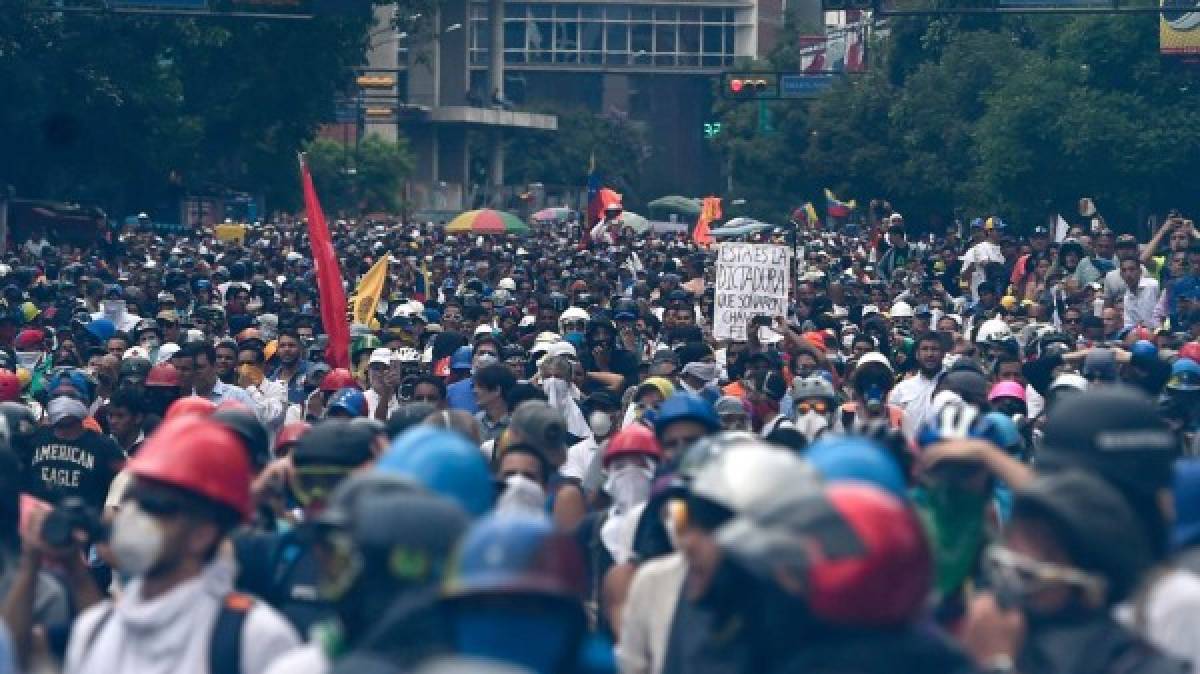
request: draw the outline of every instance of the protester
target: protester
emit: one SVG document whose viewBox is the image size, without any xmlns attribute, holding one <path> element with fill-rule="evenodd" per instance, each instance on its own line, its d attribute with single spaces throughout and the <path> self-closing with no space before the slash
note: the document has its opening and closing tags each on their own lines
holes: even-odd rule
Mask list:
<svg viewBox="0 0 1200 674">
<path fill-rule="evenodd" d="M 442 226 L 378 216 L 329 222 L 333 257 L 318 260 L 309 223 L 282 216 L 245 227 L 244 241 L 218 239 L 211 227 L 153 232 L 148 218 L 111 229 L 112 246 L 87 248 L 42 231 L 12 244 L 0 271 L 0 445 L 0 564 L 0 670 L 8 643 L 21 671 L 114 672 L 370 672 L 473 665 L 550 672 L 698 673 L 709 672 L 1168 672 L 1180 661 L 1199 667 L 1195 456 L 1200 450 L 1200 234 L 1175 214 L 1145 242 L 1123 225 L 1048 227 L 989 215 L 947 226 L 888 211 L 743 235 L 746 244 L 780 244 L 800 254 L 781 266 L 788 297 L 769 314 L 731 306 L 717 252 L 682 233 L 635 232 L 619 198 L 607 194 L 605 216 L 594 214 L 569 237 L 556 225 L 536 224 L 531 235 L 448 234 Z M 377 293 L 363 280 L 374 265 L 386 275 Z M 347 313 L 338 312 L 337 292 L 354 297 Z"/>
</svg>

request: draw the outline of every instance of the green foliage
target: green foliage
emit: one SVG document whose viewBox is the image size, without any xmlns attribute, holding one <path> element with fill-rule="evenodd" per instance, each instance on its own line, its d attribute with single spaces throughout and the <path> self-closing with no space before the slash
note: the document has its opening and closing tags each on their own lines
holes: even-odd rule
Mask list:
<svg viewBox="0 0 1200 674">
<path fill-rule="evenodd" d="M 1079 196 L 1094 196 L 1109 221 L 1129 230 L 1148 212 L 1200 206 L 1192 184 L 1200 169 L 1200 138 L 1190 131 L 1200 119 L 1195 93 L 1200 91 L 1200 74 L 1163 58 L 1158 53 L 1156 16 L 1128 16 L 906 18 L 889 20 L 886 38 L 874 46 L 870 72 L 845 79 L 812 104 L 778 103 L 789 111 L 776 113 L 773 133 L 764 134 L 754 125 L 752 105 L 723 105 L 721 146 L 732 169 L 737 196 L 761 194 L 769 215 L 811 199 L 826 185 L 845 198 L 887 198 L 913 220 L 997 213 L 1027 228 L 1054 212 L 1071 213 Z M 770 67 L 787 69 L 783 61 Z"/>
<path fill-rule="evenodd" d="M 596 114 L 579 105 L 560 103 L 538 105 L 532 111 L 558 115 L 558 131 L 552 136 L 537 132 L 516 134 L 506 148 L 506 182 L 517 184 L 539 181 L 547 184 L 584 186 L 587 181 L 590 160 L 594 156 L 597 170 L 604 178 L 606 184 L 624 195 L 626 206 L 643 202 L 637 190 L 641 181 L 641 166 L 648 152 L 648 143 L 641 127 L 626 120 Z"/>
<path fill-rule="evenodd" d="M 332 212 L 354 213 L 365 212 L 399 212 L 401 205 L 401 192 L 404 180 L 412 171 L 413 159 L 404 140 L 392 143 L 372 134 L 363 139 L 357 147 L 326 138 L 318 138 L 308 145 L 307 152 L 315 186 L 322 200 L 323 209 Z"/>
<path fill-rule="evenodd" d="M 27 11 L 43 0 L 7 0 L 0 16 L 0 77 L 6 92 L 0 99 L 0 183 L 12 183 L 22 195 L 78 200 L 100 204 L 117 213 L 160 207 L 181 190 L 204 195 L 229 189 L 265 194 L 269 208 L 292 207 L 298 203 L 295 153 L 332 114 L 335 94 L 353 81 L 348 69 L 363 62 L 369 26 L 367 17 L 322 18 L 304 21 L 263 21 L 244 18 L 187 18 Z"/>
</svg>

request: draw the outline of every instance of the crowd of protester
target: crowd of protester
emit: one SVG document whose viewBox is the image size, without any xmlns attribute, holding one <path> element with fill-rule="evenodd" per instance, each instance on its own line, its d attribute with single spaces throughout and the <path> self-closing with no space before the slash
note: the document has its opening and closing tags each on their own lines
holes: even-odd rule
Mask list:
<svg viewBox="0 0 1200 674">
<path fill-rule="evenodd" d="M 613 209 L 597 227 L 542 226 L 531 236 L 449 235 L 437 224 L 336 221 L 332 233 L 347 295 L 378 260 L 387 258 L 387 277 L 370 320 L 350 325 L 349 367 L 342 367 L 322 320 L 306 225 L 288 217 L 247 228 L 244 240 L 219 241 L 210 229 L 166 235 L 132 224 L 84 250 L 38 235 L 14 245 L 0 269 L 0 672 L 225 674 L 424 672 L 864 674 L 891 673 L 1152 674 L 1189 671 L 1200 655 L 1200 232 L 1176 212 L 1146 240 L 1113 231 L 1098 217 L 1055 237 L 1045 228 L 1008 226 L 996 215 L 938 231 L 907 225 L 900 213 L 839 227 L 798 226 L 748 237 L 797 249 L 788 315 L 750 318 L 744 342 L 713 337 L 715 250 L 680 235 L 634 234 Z"/>
</svg>

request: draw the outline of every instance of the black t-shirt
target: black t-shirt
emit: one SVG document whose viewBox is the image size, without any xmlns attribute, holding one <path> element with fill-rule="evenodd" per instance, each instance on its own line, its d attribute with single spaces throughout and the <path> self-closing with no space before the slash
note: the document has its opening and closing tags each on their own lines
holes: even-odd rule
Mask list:
<svg viewBox="0 0 1200 674">
<path fill-rule="evenodd" d="M 78 497 L 94 508 L 102 507 L 111 482 L 121 468 L 125 458 L 124 453 L 110 438 L 92 430 L 86 430 L 75 440 L 58 439 L 51 428 L 39 428 L 30 439 L 26 459 L 26 492 L 48 502 L 56 502 L 66 497 Z"/>
</svg>

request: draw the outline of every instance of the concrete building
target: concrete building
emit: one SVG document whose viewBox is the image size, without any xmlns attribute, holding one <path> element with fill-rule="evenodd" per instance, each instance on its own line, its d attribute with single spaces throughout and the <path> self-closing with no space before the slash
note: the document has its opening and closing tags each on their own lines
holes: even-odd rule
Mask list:
<svg viewBox="0 0 1200 674">
<path fill-rule="evenodd" d="M 409 198 L 418 208 L 445 212 L 469 206 L 480 181 L 467 170 L 468 137 L 488 144 L 489 166 L 487 181 L 494 187 L 504 182 L 502 140 L 507 133 L 552 132 L 557 125 L 554 117 L 523 112 L 547 101 L 578 105 L 597 114 L 617 116 L 642 127 L 651 143 L 639 188 L 645 199 L 668 194 L 698 195 L 719 190 L 721 173 L 717 154 L 705 136 L 721 72 L 745 66 L 769 52 L 782 25 L 786 1 L 818 27 L 822 20 L 819 0 L 804 0 L 801 8 L 792 0 L 445 0 L 430 32 L 416 41 L 402 34 L 374 45 L 368 66 L 380 72 L 396 72 L 396 96 L 403 105 L 397 119 L 366 120 L 368 133 L 389 125 L 402 130 L 416 149 L 419 165 Z M 381 27 L 391 20 L 393 7 L 377 10 Z M 512 111 L 492 105 L 494 99 L 512 103 Z"/>
</svg>

